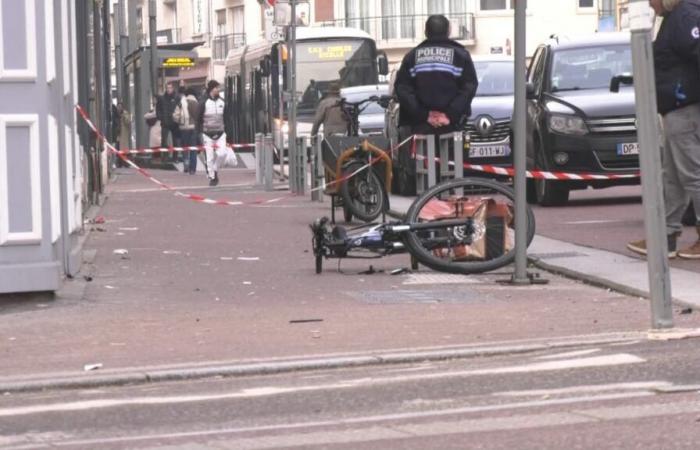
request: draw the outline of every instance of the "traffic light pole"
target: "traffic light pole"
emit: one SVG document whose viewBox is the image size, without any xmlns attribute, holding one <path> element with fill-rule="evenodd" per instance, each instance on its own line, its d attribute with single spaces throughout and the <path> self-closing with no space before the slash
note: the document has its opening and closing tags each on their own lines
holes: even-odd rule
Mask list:
<svg viewBox="0 0 700 450">
<path fill-rule="evenodd" d="M 289 38 L 289 74 L 290 80 L 289 84 L 290 88 L 289 107 L 289 118 L 288 122 L 289 128 L 288 151 L 290 163 L 293 158 L 297 158 L 298 147 L 297 146 L 297 62 L 296 39 L 297 24 L 296 23 L 296 12 L 297 0 L 290 0 L 291 12 L 291 20 Z M 290 184 L 294 183 L 291 179 L 296 174 L 292 174 L 291 165 L 290 168 Z"/>
<path fill-rule="evenodd" d="M 663 200 L 663 187 L 659 132 L 652 43 L 653 16 L 647 0 L 633 0 L 629 6 L 634 82 L 636 101 L 637 132 L 640 149 L 640 160 L 646 235 L 648 269 L 653 329 L 673 328 L 672 301 L 668 259 L 667 233 L 665 219 L 665 206 Z"/>
<path fill-rule="evenodd" d="M 159 91 L 158 86 L 158 76 L 157 43 L 157 36 L 156 32 L 157 22 L 156 16 L 157 18 L 156 0 L 149 0 L 149 29 L 150 51 L 150 65 L 151 85 L 152 95 L 158 95 Z"/>
</svg>

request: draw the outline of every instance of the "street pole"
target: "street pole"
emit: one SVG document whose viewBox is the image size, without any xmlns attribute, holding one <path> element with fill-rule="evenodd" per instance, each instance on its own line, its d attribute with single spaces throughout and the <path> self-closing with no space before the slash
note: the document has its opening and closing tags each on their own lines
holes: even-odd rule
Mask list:
<svg viewBox="0 0 700 450">
<path fill-rule="evenodd" d="M 672 301 L 668 259 L 668 245 L 666 239 L 665 206 L 663 200 L 663 188 L 657 108 L 652 42 L 653 17 L 648 0 L 633 0 L 629 6 L 634 82 L 636 101 L 637 132 L 640 149 L 640 160 L 646 235 L 648 271 L 653 329 L 673 328 Z"/>
<path fill-rule="evenodd" d="M 289 148 L 288 152 L 290 160 L 297 157 L 297 94 L 297 81 L 296 34 L 296 12 L 297 0 L 290 0 L 291 10 L 290 39 L 289 51 L 290 77 L 290 91 L 289 116 Z M 290 168 L 290 178 L 293 176 Z M 290 179 L 290 184 L 292 183 Z"/>
<path fill-rule="evenodd" d="M 122 65 L 123 57 L 123 52 L 126 49 L 122 49 L 121 30 L 121 25 L 123 18 L 122 0 L 120 0 L 115 6 L 113 28 L 112 30 L 115 55 L 116 86 L 117 94 L 117 98 L 122 102 L 123 94 L 123 63 Z"/>
<path fill-rule="evenodd" d="M 159 90 L 157 85 L 158 81 L 157 39 L 156 31 L 157 23 L 156 16 L 157 18 L 156 0 L 149 0 L 149 29 L 150 51 L 150 65 L 151 85 L 152 95 L 158 95 Z"/>
<path fill-rule="evenodd" d="M 527 180 L 526 167 L 526 50 L 526 0 L 515 1 L 514 33 L 514 59 L 515 63 L 514 84 L 515 88 L 514 111 L 514 146 L 513 150 L 515 175 L 514 179 L 515 201 L 515 271 L 512 282 L 517 285 L 531 284 L 527 271 L 527 233 L 528 223 L 526 189 Z"/>
</svg>

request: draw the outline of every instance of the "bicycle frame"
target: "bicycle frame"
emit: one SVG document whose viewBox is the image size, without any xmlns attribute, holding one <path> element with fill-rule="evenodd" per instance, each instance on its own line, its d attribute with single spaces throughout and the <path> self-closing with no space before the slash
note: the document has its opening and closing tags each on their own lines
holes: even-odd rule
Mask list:
<svg viewBox="0 0 700 450">
<path fill-rule="evenodd" d="M 373 163 L 377 160 L 381 160 L 385 162 L 385 188 L 387 193 L 391 193 L 392 180 L 393 174 L 392 163 L 393 165 L 392 158 L 387 153 L 387 152 L 365 139 L 361 143 L 359 147 L 365 152 L 375 157 L 369 162 Z M 358 148 L 354 147 L 350 147 L 342 152 L 336 163 L 336 174 L 342 174 L 342 167 L 357 154 Z"/>
</svg>

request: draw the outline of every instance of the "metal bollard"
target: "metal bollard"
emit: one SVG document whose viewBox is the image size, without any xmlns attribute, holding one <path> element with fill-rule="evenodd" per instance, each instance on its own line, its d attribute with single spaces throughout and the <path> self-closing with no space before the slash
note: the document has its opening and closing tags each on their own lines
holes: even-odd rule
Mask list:
<svg viewBox="0 0 700 450">
<path fill-rule="evenodd" d="M 435 156 L 436 152 L 434 135 L 415 136 L 416 144 L 416 193 L 420 194 L 436 184 Z"/>
<path fill-rule="evenodd" d="M 262 158 L 263 152 L 262 145 L 263 147 L 263 134 L 257 133 L 255 136 L 255 162 L 256 184 L 259 186 L 263 184 L 263 162 Z"/>
<path fill-rule="evenodd" d="M 263 169 L 264 177 L 264 185 L 266 191 L 273 191 L 273 166 L 274 162 L 273 153 L 273 137 L 269 134 L 263 138 L 263 153 L 264 171 Z"/>
<path fill-rule="evenodd" d="M 323 137 L 320 135 L 311 143 L 312 147 L 311 175 L 311 201 L 318 202 L 323 202 L 323 193 L 320 188 L 324 183 L 324 176 L 322 154 Z"/>
<path fill-rule="evenodd" d="M 298 143 L 297 147 L 299 150 L 298 154 L 297 175 L 297 194 L 301 195 L 305 195 L 307 186 L 308 158 L 308 150 L 310 146 L 310 139 L 307 135 L 298 139 Z"/>
</svg>

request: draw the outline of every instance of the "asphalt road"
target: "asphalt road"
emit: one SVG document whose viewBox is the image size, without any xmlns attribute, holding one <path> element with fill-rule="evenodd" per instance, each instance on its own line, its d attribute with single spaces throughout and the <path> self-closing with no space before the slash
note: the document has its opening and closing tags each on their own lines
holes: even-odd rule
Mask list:
<svg viewBox="0 0 700 450">
<path fill-rule="evenodd" d="M 0 447 L 12 450 L 35 448 L 236 449 L 302 448 L 307 449 L 453 449 L 476 448 L 503 449 L 651 449 L 695 449 L 700 438 L 700 353 L 694 350 L 698 341 L 687 340 L 667 342 L 631 342 L 601 347 L 585 347 L 515 356 L 420 364 L 411 366 L 391 366 L 239 379 L 226 379 L 85 391 L 69 391 L 27 395 L 4 395 L 0 403 Z"/>
<path fill-rule="evenodd" d="M 643 209 L 641 195 L 641 187 L 618 187 L 599 190 L 573 191 L 568 205 L 563 207 L 549 208 L 535 207 L 538 234 L 551 238 L 631 256 L 637 256 L 625 248 L 628 242 L 644 238 Z M 670 266 L 700 273 L 700 261 L 673 260 Z M 694 229 L 687 227 L 679 243 L 679 247 L 692 244 L 698 237 Z"/>
</svg>

